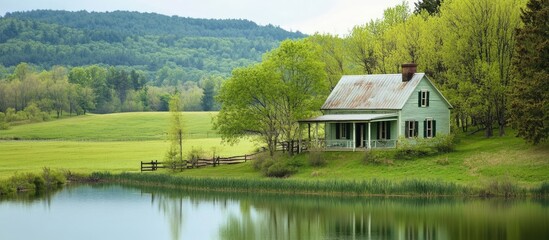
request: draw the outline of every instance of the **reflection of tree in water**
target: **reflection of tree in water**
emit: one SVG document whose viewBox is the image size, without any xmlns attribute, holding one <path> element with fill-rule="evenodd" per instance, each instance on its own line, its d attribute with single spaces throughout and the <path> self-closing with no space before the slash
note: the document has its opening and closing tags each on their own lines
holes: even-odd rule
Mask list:
<svg viewBox="0 0 549 240">
<path fill-rule="evenodd" d="M 549 209 L 542 204 L 534 202 L 495 200 L 465 200 L 453 198 L 444 199 L 422 198 L 349 198 L 306 196 L 275 195 L 251 193 L 194 193 L 185 192 L 174 196 L 156 193 L 153 200 L 168 217 L 172 231 L 172 238 L 177 239 L 186 234 L 181 232 L 184 210 L 181 205 L 190 202 L 196 207 L 199 203 L 214 206 L 230 201 L 238 203 L 239 208 L 222 215 L 225 220 L 221 225 L 211 225 L 211 231 L 218 231 L 219 239 L 450 239 L 454 238 L 477 239 L 547 239 L 549 232 L 543 224 L 549 220 Z"/>
<path fill-rule="evenodd" d="M 168 219 L 170 227 L 171 238 L 174 240 L 180 239 L 181 233 L 181 229 L 183 225 L 183 197 L 170 197 L 169 195 L 161 194 L 155 194 L 154 191 L 151 195 L 151 205 L 157 203 L 159 211 L 163 213 Z"/>
</svg>

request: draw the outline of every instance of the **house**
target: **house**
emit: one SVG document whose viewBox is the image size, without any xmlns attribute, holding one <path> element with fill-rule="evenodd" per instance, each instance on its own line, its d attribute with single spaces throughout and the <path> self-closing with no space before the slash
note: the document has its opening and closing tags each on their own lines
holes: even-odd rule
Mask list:
<svg viewBox="0 0 549 240">
<path fill-rule="evenodd" d="M 416 73 L 417 64 L 402 64 L 402 74 L 351 75 L 343 76 L 331 93 L 321 108 L 322 116 L 299 121 L 301 126 L 306 123 L 309 128 L 309 139 L 311 135 L 311 124 L 315 125 L 314 139 L 321 141 L 326 149 L 347 150 L 396 147 L 398 138 L 431 138 L 441 134 L 448 134 L 450 130 L 450 110 L 452 106 L 428 78 L 425 73 Z M 324 124 L 324 138 L 319 138 L 318 124 Z"/>
</svg>

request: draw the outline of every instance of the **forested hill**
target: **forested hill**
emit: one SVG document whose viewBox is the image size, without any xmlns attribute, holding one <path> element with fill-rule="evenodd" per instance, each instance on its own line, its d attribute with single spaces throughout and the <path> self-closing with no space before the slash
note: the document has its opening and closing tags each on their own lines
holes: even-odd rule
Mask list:
<svg viewBox="0 0 549 240">
<path fill-rule="evenodd" d="M 26 62 L 45 68 L 49 68 L 54 65 L 75 66 L 98 64 L 113 66 L 126 66 L 151 73 L 149 79 L 161 85 L 164 80 L 155 77 L 157 71 L 163 68 L 179 72 L 179 79 L 169 81 L 197 81 L 202 77 L 208 75 L 228 75 L 234 67 L 243 66 L 260 60 L 263 53 L 277 46 L 283 40 L 301 38 L 306 35 L 298 32 L 289 32 L 273 25 L 261 26 L 247 20 L 227 20 L 197 19 L 148 13 L 120 11 L 102 13 L 82 11 L 75 12 L 46 10 L 34 10 L 36 11 L 8 13 L 0 19 L 0 64 L 9 67 L 14 66 L 21 62 Z"/>
</svg>

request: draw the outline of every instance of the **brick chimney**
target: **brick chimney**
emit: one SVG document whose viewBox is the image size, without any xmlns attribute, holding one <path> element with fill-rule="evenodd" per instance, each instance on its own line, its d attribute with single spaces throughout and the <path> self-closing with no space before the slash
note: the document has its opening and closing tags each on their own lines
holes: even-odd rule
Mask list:
<svg viewBox="0 0 549 240">
<path fill-rule="evenodd" d="M 417 68 L 417 64 L 413 63 L 405 63 L 401 65 L 402 71 L 402 82 L 407 82 L 411 80 L 416 72 Z"/>
</svg>

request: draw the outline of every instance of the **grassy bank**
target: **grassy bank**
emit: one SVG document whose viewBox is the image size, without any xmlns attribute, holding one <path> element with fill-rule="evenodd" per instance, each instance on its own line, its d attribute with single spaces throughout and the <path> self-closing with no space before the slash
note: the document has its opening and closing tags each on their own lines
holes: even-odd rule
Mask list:
<svg viewBox="0 0 549 240">
<path fill-rule="evenodd" d="M 351 196 L 455 196 L 478 197 L 523 197 L 527 196 L 544 197 L 549 194 L 549 182 L 544 182 L 538 186 L 531 188 L 520 187 L 510 182 L 492 182 L 489 186 L 480 187 L 468 185 L 464 185 L 448 182 L 411 179 L 400 181 L 380 180 L 376 179 L 362 180 L 311 180 L 289 179 L 260 179 L 226 178 L 197 177 L 177 176 L 165 174 L 148 174 L 126 173 L 117 174 L 103 173 L 92 173 L 93 178 L 102 181 L 118 183 L 136 184 L 146 186 L 156 186 L 183 189 L 215 191 L 244 192 L 258 192 L 292 194 L 344 195 Z"/>
</svg>

